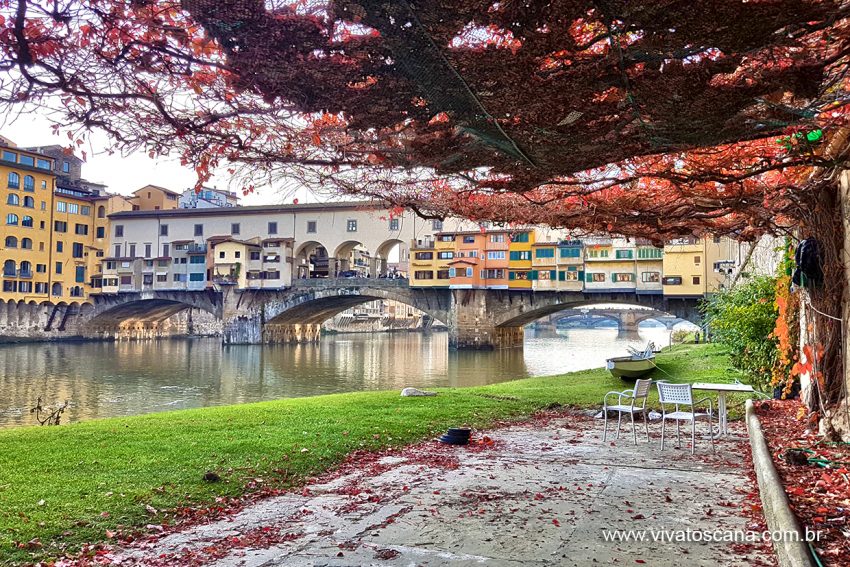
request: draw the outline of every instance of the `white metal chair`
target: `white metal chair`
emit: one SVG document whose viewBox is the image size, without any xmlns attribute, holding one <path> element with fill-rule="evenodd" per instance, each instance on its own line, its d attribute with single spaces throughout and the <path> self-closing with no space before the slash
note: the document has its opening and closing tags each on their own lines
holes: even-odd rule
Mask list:
<svg viewBox="0 0 850 567">
<path fill-rule="evenodd" d="M 709 426 L 709 436 L 711 440 L 712 452 L 715 452 L 714 433 L 712 424 L 713 406 L 710 398 L 703 398 L 694 402 L 692 384 L 674 384 L 658 381 L 657 385 L 662 413 L 662 428 L 661 449 L 664 450 L 665 425 L 668 418 L 676 421 L 677 447 L 681 447 L 680 421 L 690 421 L 692 425 L 692 445 L 691 454 L 695 453 L 695 442 L 696 420 L 701 419 L 707 419 Z M 707 402 L 708 408 L 707 412 L 698 412 L 695 405 Z M 679 406 L 690 406 L 690 411 L 681 411 Z M 668 413 L 667 408 L 670 404 L 674 406 L 674 411 Z"/>
<path fill-rule="evenodd" d="M 603 441 L 607 441 L 607 433 L 608 411 L 618 411 L 617 435 L 616 438 L 619 439 L 622 414 L 627 413 L 630 415 L 632 424 L 634 444 L 637 445 L 636 430 L 634 418 L 635 414 L 642 414 L 644 420 L 646 436 L 647 441 L 649 441 L 648 429 L 648 420 L 646 404 L 647 398 L 652 384 L 652 380 L 646 380 L 638 379 L 635 383 L 634 389 L 620 392 L 614 391 L 608 392 L 603 399 L 603 414 L 604 422 Z M 613 405 L 608 405 L 608 397 L 615 395 L 618 397 L 617 403 Z M 630 401 L 630 403 L 623 403 Z"/>
</svg>

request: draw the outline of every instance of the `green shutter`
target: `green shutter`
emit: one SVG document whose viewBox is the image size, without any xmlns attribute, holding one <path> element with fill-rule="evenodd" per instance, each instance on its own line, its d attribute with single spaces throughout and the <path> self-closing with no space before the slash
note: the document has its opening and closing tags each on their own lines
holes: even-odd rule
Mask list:
<svg viewBox="0 0 850 567">
<path fill-rule="evenodd" d="M 538 271 L 536 270 L 532 270 L 530 271 L 529 272 L 529 280 L 537 280 L 538 278 Z"/>
<path fill-rule="evenodd" d="M 556 270 L 550 270 L 550 280 L 555 281 L 557 277 L 557 275 Z"/>
<path fill-rule="evenodd" d="M 510 271 L 509 274 L 509 280 L 515 280 L 516 278 L 516 272 L 512 271 Z"/>
<path fill-rule="evenodd" d="M 559 271 L 558 274 L 558 281 L 566 281 L 566 272 L 564 271 Z"/>
<path fill-rule="evenodd" d="M 578 280 L 583 282 L 585 274 L 584 271 L 579 271 Z"/>
<path fill-rule="evenodd" d="M 590 273 L 586 273 L 586 280 L 584 280 L 588 283 L 592 283 L 592 277 Z"/>
</svg>

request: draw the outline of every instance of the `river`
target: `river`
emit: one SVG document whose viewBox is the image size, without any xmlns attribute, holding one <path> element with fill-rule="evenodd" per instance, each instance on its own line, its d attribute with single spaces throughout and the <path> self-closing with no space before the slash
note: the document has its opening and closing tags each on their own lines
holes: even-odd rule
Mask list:
<svg viewBox="0 0 850 567">
<path fill-rule="evenodd" d="M 36 343 L 0 346 L 0 427 L 37 424 L 29 409 L 40 396 L 49 406 L 68 400 L 68 409 L 62 417 L 64 423 L 90 419 L 331 393 L 371 390 L 481 385 L 532 376 L 541 376 L 603 366 L 607 357 L 626 354 L 626 346 L 643 347 L 649 339 L 661 347 L 669 343 L 669 332 L 662 327 L 641 327 L 639 336 L 618 338 L 616 329 L 568 329 L 543 335 L 527 329 L 524 349 L 483 352 L 450 352 L 446 332 L 414 333 L 343 334 L 325 336 L 318 344 L 265 346 L 222 346 L 218 339 L 181 339 L 141 342 Z"/>
</svg>

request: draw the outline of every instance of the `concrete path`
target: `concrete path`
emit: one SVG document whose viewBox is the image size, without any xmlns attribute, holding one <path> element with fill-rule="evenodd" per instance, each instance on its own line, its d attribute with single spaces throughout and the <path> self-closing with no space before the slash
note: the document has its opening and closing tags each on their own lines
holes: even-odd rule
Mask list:
<svg viewBox="0 0 850 567">
<path fill-rule="evenodd" d="M 754 489 L 745 470 L 746 442 L 719 442 L 716 456 L 711 455 L 709 441 L 698 440 L 696 457 L 691 456 L 688 447 L 659 449 L 659 438 L 633 446 L 630 434 L 613 444 L 601 442 L 601 422 L 582 416 L 560 414 L 486 432 L 492 442 L 459 448 L 430 442 L 344 466 L 342 470 L 305 488 L 303 492 L 263 500 L 226 519 L 185 529 L 139 547 L 118 551 L 109 558 L 124 565 L 207 564 L 224 566 L 475 565 L 640 565 L 662 566 L 773 565 L 773 559 L 764 546 L 652 541 L 648 533 L 644 542 L 605 541 L 605 530 L 659 528 L 670 530 L 747 530 L 749 520 L 745 514 L 745 494 Z M 650 427 L 654 436 L 661 427 L 653 422 Z"/>
</svg>

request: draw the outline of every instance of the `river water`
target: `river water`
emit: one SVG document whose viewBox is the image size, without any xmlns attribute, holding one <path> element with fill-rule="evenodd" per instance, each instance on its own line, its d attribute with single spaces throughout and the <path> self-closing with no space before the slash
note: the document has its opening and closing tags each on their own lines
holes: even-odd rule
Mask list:
<svg viewBox="0 0 850 567">
<path fill-rule="evenodd" d="M 489 352 L 450 352 L 446 332 L 413 333 L 340 334 L 323 337 L 319 344 L 264 346 L 222 346 L 218 339 L 184 339 L 144 342 L 40 343 L 0 346 L 0 427 L 37 424 L 29 410 L 40 396 L 48 406 L 68 400 L 69 406 L 62 418 L 64 422 L 192 408 L 351 391 L 481 385 L 526 377 L 548 375 L 603 366 L 607 357 L 626 354 L 627 346 L 643 347 L 649 339 L 660 347 L 669 344 L 669 332 L 662 327 L 642 327 L 638 336 L 619 337 L 616 329 L 572 329 L 542 334 L 527 329 L 524 348 Z"/>
</svg>

